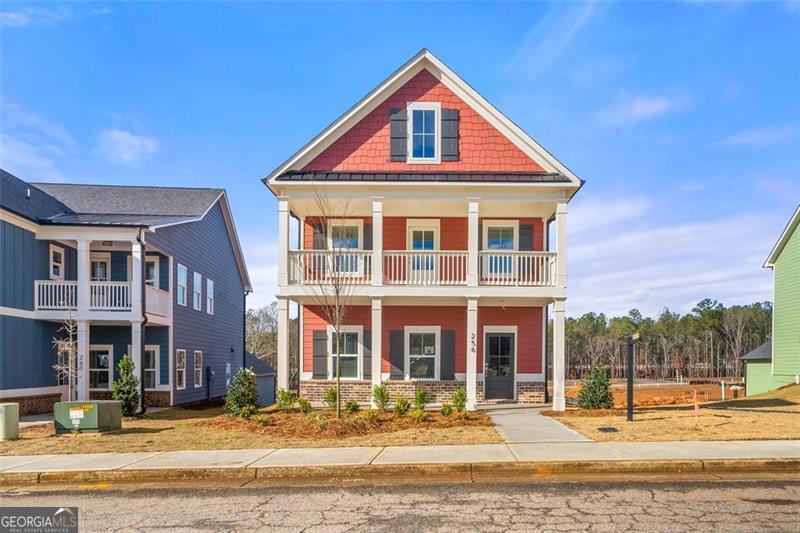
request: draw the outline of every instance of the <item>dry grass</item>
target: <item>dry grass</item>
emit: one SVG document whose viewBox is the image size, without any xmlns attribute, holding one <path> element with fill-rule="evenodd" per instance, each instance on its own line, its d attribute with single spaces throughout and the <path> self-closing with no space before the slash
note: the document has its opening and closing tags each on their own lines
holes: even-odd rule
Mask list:
<svg viewBox="0 0 800 533">
<path fill-rule="evenodd" d="M 0 442 L 0 455 L 20 455 L 118 452 L 264 448 L 461 444 L 485 444 L 502 442 L 489 417 L 483 412 L 471 412 L 466 419 L 446 418 L 437 413 L 428 413 L 428 421 L 418 422 L 405 418 L 398 419 L 391 413 L 368 415 L 366 410 L 354 415 L 344 415 L 338 422 L 332 412 L 318 411 L 307 417 L 298 412 L 282 413 L 269 408 L 265 410 L 267 424 L 228 417 L 220 408 L 193 410 L 173 408 L 149 415 L 145 419 L 124 418 L 122 431 L 102 435 L 54 436 L 52 425 L 30 427 L 21 431 L 21 440 Z"/>
<path fill-rule="evenodd" d="M 553 416 L 566 425 L 593 439 L 600 441 L 649 441 L 704 440 L 800 439 L 800 386 L 792 385 L 772 392 L 741 399 L 715 403 L 702 406 L 699 415 L 695 416 L 693 408 L 683 409 L 667 408 L 636 411 L 632 424 L 626 421 L 625 412 L 620 410 L 586 411 L 569 410 L 563 413 L 545 412 L 547 416 Z M 614 427 L 618 432 L 606 433 L 599 431 L 600 427 Z"/>
</svg>

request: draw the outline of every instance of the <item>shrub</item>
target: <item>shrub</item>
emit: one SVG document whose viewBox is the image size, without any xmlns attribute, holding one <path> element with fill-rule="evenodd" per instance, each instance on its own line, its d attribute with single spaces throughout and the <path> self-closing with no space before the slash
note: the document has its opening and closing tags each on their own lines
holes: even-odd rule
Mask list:
<svg viewBox="0 0 800 533">
<path fill-rule="evenodd" d="M 251 419 L 258 415 L 258 407 L 251 405 L 246 405 L 240 410 L 239 416 L 246 419 Z"/>
<path fill-rule="evenodd" d="M 458 388 L 453 391 L 452 398 L 452 404 L 456 411 L 461 412 L 465 411 L 466 408 L 467 396 L 466 392 L 464 388 Z"/>
<path fill-rule="evenodd" d="M 257 413 L 248 418 L 252 421 L 257 423 L 262 426 L 267 426 L 272 424 L 271 418 L 265 413 Z"/>
<path fill-rule="evenodd" d="M 339 404 L 339 400 L 337 390 L 335 387 L 329 387 L 326 391 L 325 398 L 325 402 L 328 407 L 332 409 L 336 409 Z"/>
<path fill-rule="evenodd" d="M 428 415 L 424 410 L 418 409 L 414 409 L 408 414 L 408 418 L 415 422 L 422 422 L 427 420 Z"/>
<path fill-rule="evenodd" d="M 578 396 L 577 404 L 580 409 L 605 409 L 613 407 L 613 398 L 610 389 L 611 384 L 606 372 L 606 368 L 601 365 L 597 365 L 591 371 L 588 379 L 584 381 Z"/>
<path fill-rule="evenodd" d="M 390 398 L 388 389 L 385 385 L 381 384 L 382 385 L 376 385 L 373 389 L 373 399 L 376 407 L 381 410 L 385 410 L 389 404 Z"/>
<path fill-rule="evenodd" d="M 354 401 L 347 401 L 345 405 L 345 411 L 351 414 L 355 413 L 359 410 L 359 406 L 358 402 Z"/>
<path fill-rule="evenodd" d="M 297 400 L 293 391 L 287 389 L 283 389 L 278 391 L 276 404 L 278 409 L 282 411 L 287 411 L 291 410 Z"/>
<path fill-rule="evenodd" d="M 311 413 L 309 417 L 316 425 L 318 431 L 324 431 L 327 427 L 328 422 L 326 418 L 323 414 L 319 413 Z"/>
<path fill-rule="evenodd" d="M 409 410 L 410 406 L 409 400 L 403 397 L 396 397 L 394 404 L 394 411 L 397 415 L 401 417 L 406 415 Z"/>
<path fill-rule="evenodd" d="M 303 398 L 299 398 L 297 402 L 300 410 L 304 415 L 307 415 L 312 412 L 313 409 L 310 402 L 307 399 Z"/>
<path fill-rule="evenodd" d="M 449 402 L 444 402 L 442 405 L 441 410 L 441 414 L 446 417 L 450 417 L 453 413 L 453 407 L 451 403 Z"/>
<path fill-rule="evenodd" d="M 139 404 L 139 380 L 135 377 L 134 372 L 135 365 L 132 360 L 128 355 L 124 355 L 118 365 L 119 379 L 113 382 L 113 398 L 121 402 L 121 407 L 123 416 L 131 416 L 135 414 Z"/>
<path fill-rule="evenodd" d="M 427 390 L 419 388 L 415 390 L 414 405 L 415 410 L 424 410 L 426 405 L 428 401 Z"/>
<path fill-rule="evenodd" d="M 246 407 L 251 407 L 257 411 L 259 401 L 259 397 L 256 385 L 255 376 L 249 369 L 240 369 L 234 376 L 229 387 L 225 398 L 224 411 L 229 414 L 235 416 L 242 416 L 242 410 Z"/>
</svg>

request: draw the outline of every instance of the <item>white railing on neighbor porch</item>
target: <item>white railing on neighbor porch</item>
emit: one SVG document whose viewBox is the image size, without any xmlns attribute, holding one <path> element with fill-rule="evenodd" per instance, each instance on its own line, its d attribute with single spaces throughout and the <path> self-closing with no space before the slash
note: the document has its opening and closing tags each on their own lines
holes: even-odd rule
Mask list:
<svg viewBox="0 0 800 533">
<path fill-rule="evenodd" d="M 131 282 L 102 281 L 91 281 L 89 285 L 90 293 L 90 310 L 110 311 L 131 310 Z"/>
<path fill-rule="evenodd" d="M 169 317 L 170 301 L 170 293 L 166 291 L 147 285 L 146 286 L 146 312 L 149 314 L 165 317 Z"/>
<path fill-rule="evenodd" d="M 383 270 L 385 283 L 396 285 L 431 285 L 435 286 L 466 285 L 467 281 L 467 267 L 468 251 L 414 250 L 405 250 L 403 251 L 384 251 L 384 261 Z"/>
<path fill-rule="evenodd" d="M 334 280 L 348 284 L 359 285 L 371 283 L 372 267 L 372 251 L 355 250 L 351 251 L 341 250 L 334 251 L 316 250 L 289 251 L 289 283 L 294 284 L 329 284 Z"/>
<path fill-rule="evenodd" d="M 76 309 L 77 305 L 77 281 L 35 280 L 35 310 L 61 310 Z"/>
<path fill-rule="evenodd" d="M 557 254 L 553 252 L 527 252 L 490 250 L 479 252 L 479 284 L 484 285 L 513 286 L 533 286 L 554 287 L 556 283 L 557 263 Z"/>
</svg>

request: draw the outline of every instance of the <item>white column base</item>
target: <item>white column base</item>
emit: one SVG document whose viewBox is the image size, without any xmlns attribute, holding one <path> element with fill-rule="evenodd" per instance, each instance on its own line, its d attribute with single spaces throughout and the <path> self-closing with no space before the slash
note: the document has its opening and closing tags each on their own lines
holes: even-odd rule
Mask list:
<svg viewBox="0 0 800 533">
<path fill-rule="evenodd" d="M 555 398 L 553 400 L 553 405 L 552 407 L 553 411 L 565 411 L 566 407 L 565 398 L 563 398 L 563 397 L 559 399 Z"/>
<path fill-rule="evenodd" d="M 553 411 L 564 411 L 566 406 L 565 401 L 565 300 L 555 300 L 554 305 L 553 330 Z"/>
<path fill-rule="evenodd" d="M 134 364 L 134 374 L 140 385 L 140 392 L 143 378 L 143 364 L 141 355 L 142 353 L 143 333 L 142 322 L 133 322 L 131 326 L 131 353 L 126 355 L 130 357 Z M 142 403 L 142 399 L 140 396 L 138 408 L 141 409 Z"/>
<path fill-rule="evenodd" d="M 475 298 L 467 300 L 467 347 L 466 378 L 467 410 L 475 410 L 477 407 L 477 348 L 478 302 Z"/>
<path fill-rule="evenodd" d="M 278 299 L 277 304 L 278 317 L 277 362 L 277 386 L 278 390 L 286 390 L 289 386 L 289 314 L 288 309 L 289 305 L 289 301 L 285 299 Z"/>
<path fill-rule="evenodd" d="M 88 321 L 83 320 L 77 321 L 76 334 L 77 338 L 75 386 L 76 386 L 76 397 L 77 401 L 89 401 L 89 381 L 88 377 L 89 361 L 89 334 L 90 330 Z"/>
<path fill-rule="evenodd" d="M 382 299 L 372 299 L 371 329 L 372 333 L 371 346 L 371 380 L 372 388 L 379 386 L 382 382 L 381 368 L 382 366 Z M 374 396 L 371 400 L 373 408 L 377 407 L 375 404 Z"/>
</svg>

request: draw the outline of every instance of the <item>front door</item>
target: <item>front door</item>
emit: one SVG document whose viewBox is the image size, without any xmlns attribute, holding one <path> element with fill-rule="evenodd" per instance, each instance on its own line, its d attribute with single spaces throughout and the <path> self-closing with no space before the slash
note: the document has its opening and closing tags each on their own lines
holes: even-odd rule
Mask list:
<svg viewBox="0 0 800 533">
<path fill-rule="evenodd" d="M 485 340 L 485 380 L 484 384 L 485 390 L 485 399 L 514 399 L 514 350 L 515 337 L 514 333 L 486 333 Z"/>
</svg>

